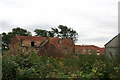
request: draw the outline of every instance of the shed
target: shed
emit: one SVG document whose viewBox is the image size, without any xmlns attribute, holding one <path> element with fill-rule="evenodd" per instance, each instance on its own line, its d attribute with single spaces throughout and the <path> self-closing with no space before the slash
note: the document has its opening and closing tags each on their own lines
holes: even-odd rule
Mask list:
<svg viewBox="0 0 120 80">
<path fill-rule="evenodd" d="M 113 56 L 114 57 L 119 56 L 120 55 L 119 51 L 120 49 L 118 40 L 119 42 L 120 40 L 119 41 L 120 37 L 119 39 L 120 35 L 119 33 L 118 35 L 117 35 L 113 38 L 107 43 L 105 45 L 105 54 L 109 57 Z"/>
</svg>

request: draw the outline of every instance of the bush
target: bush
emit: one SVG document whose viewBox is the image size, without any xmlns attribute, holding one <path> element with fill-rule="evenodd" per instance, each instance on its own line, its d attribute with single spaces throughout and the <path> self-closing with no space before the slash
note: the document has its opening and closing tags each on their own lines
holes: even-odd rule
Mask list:
<svg viewBox="0 0 120 80">
<path fill-rule="evenodd" d="M 73 56 L 71 57 L 60 58 L 56 58 L 44 56 L 39 56 L 34 52 L 30 52 L 29 56 L 22 53 L 16 54 L 18 55 L 5 54 L 3 57 L 3 62 L 2 64 L 3 68 L 2 73 L 3 71 L 3 77 L 2 79 L 8 80 L 25 79 L 31 79 L 48 78 L 73 78 L 88 79 L 102 79 L 100 80 L 107 79 L 111 79 L 120 78 L 120 64 L 116 63 L 105 56 L 101 55 L 97 56 L 98 55 L 91 55 L 73 54 Z"/>
</svg>

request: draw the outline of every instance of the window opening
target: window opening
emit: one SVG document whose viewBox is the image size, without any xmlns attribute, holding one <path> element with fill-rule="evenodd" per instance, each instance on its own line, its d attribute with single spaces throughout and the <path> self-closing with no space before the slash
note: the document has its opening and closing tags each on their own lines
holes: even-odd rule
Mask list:
<svg viewBox="0 0 120 80">
<path fill-rule="evenodd" d="M 32 48 L 35 44 L 35 42 L 31 42 L 31 43 Z"/>
</svg>

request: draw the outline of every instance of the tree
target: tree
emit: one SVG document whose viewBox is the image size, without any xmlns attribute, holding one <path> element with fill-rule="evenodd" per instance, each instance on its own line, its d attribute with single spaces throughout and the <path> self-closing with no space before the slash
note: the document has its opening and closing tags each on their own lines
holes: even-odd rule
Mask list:
<svg viewBox="0 0 120 80">
<path fill-rule="evenodd" d="M 36 29 L 33 31 L 37 34 L 34 36 L 43 37 L 54 37 L 54 33 L 51 31 L 49 31 L 41 29 Z"/>
<path fill-rule="evenodd" d="M 17 27 L 18 28 L 14 28 L 13 27 L 12 32 L 5 33 L 4 31 L 2 34 L 2 49 L 4 50 L 8 50 L 9 48 L 9 44 L 12 37 L 17 34 L 17 35 L 22 36 L 31 36 L 32 35 L 31 32 L 30 32 L 25 29 L 24 29 Z"/>
<path fill-rule="evenodd" d="M 56 37 L 60 37 L 60 36 L 59 32 L 57 28 L 51 28 L 53 33 L 54 33 L 55 38 Z"/>
<path fill-rule="evenodd" d="M 48 36 L 50 37 L 54 37 L 55 36 L 53 31 L 48 31 Z"/>
<path fill-rule="evenodd" d="M 22 36 L 31 36 L 32 35 L 31 32 L 30 32 L 25 29 L 20 28 L 18 27 L 19 28 L 14 28 L 13 27 L 12 32 L 15 36 L 15 34 Z"/>
<path fill-rule="evenodd" d="M 10 39 L 11 39 L 13 35 L 12 32 L 9 32 L 8 34 L 4 32 L 2 34 L 2 50 L 8 50 L 9 48 Z"/>
<path fill-rule="evenodd" d="M 56 37 L 62 38 L 66 38 L 70 39 L 74 42 L 76 42 L 77 41 L 78 33 L 74 30 L 71 28 L 66 27 L 68 26 L 59 25 L 58 28 L 52 28 L 52 30 L 54 33 Z"/>
</svg>

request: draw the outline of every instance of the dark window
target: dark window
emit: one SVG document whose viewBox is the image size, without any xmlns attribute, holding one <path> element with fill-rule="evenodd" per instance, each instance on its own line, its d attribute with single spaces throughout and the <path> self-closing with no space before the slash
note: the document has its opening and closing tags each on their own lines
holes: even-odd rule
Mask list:
<svg viewBox="0 0 120 80">
<path fill-rule="evenodd" d="M 24 41 L 20 40 L 20 44 L 22 47 L 22 42 Z"/>
<path fill-rule="evenodd" d="M 32 48 L 35 44 L 35 42 L 31 42 L 31 43 Z"/>
<path fill-rule="evenodd" d="M 27 49 L 28 49 L 28 47 L 24 47 Z"/>
<path fill-rule="evenodd" d="M 65 49 L 67 49 L 66 47 Z"/>
</svg>

